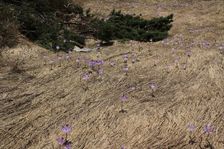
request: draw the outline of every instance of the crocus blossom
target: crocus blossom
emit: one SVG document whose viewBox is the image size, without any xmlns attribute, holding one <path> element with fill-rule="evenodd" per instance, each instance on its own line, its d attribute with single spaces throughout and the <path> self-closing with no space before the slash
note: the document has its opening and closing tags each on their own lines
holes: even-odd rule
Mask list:
<svg viewBox="0 0 224 149">
<path fill-rule="evenodd" d="M 63 145 L 64 144 L 66 140 L 62 137 L 56 139 L 58 143 L 58 144 Z"/>
<path fill-rule="evenodd" d="M 208 124 L 204 126 L 204 132 L 208 134 L 209 134 L 213 132 L 213 127 L 210 125 L 212 124 Z"/>
<path fill-rule="evenodd" d="M 90 77 L 89 73 L 85 73 L 83 76 L 83 80 L 87 81 L 87 79 L 88 81 Z"/>
<path fill-rule="evenodd" d="M 66 133 L 66 134 L 71 132 L 72 129 L 71 128 L 67 123 L 65 126 L 63 126 L 61 130 L 65 133 Z"/>
<path fill-rule="evenodd" d="M 124 95 L 123 94 L 120 98 L 122 102 L 124 102 L 128 100 L 128 96 Z"/>
<path fill-rule="evenodd" d="M 195 131 L 196 127 L 194 124 L 189 124 L 188 126 L 188 130 L 191 132 Z"/>
<path fill-rule="evenodd" d="M 157 89 L 157 85 L 154 83 L 149 83 L 149 87 L 154 91 Z"/>
</svg>

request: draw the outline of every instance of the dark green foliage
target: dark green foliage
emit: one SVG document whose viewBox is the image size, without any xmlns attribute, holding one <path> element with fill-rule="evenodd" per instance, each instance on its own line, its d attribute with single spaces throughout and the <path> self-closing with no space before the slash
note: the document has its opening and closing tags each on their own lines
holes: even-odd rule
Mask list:
<svg viewBox="0 0 224 149">
<path fill-rule="evenodd" d="M 14 16 L 15 16 L 14 20 L 17 20 L 20 26 L 19 28 L 20 32 L 30 39 L 30 40 L 34 41 L 39 44 L 46 48 L 50 49 L 54 49 L 56 46 L 60 46 L 60 50 L 67 51 L 74 47 L 76 45 L 84 44 L 84 37 L 77 35 L 68 29 L 66 27 L 63 23 L 64 20 L 56 15 L 58 12 L 62 14 L 68 13 L 72 13 L 82 15 L 84 10 L 79 6 L 74 4 L 71 5 L 69 0 L 3 0 L 3 5 L 12 8 L 15 12 Z M 64 40 L 67 40 L 66 44 L 65 45 Z M 75 42 L 69 42 L 71 41 L 77 41 Z"/>
<path fill-rule="evenodd" d="M 94 35 L 98 38 L 106 42 L 113 39 L 126 39 L 142 41 L 150 41 L 150 40 L 154 41 L 158 41 L 163 39 L 167 37 L 168 36 L 168 32 L 172 26 L 171 24 L 173 20 L 173 16 L 172 14 L 166 17 L 154 18 L 151 20 L 147 20 L 140 18 L 140 16 L 125 15 L 118 11 L 113 10 L 109 17 L 109 19 L 105 21 L 101 20 L 100 21 L 94 20 L 95 22 L 93 23 L 98 24 L 97 29 L 97 33 Z"/>
<path fill-rule="evenodd" d="M 95 37 L 102 40 L 106 42 L 108 42 L 114 38 L 112 38 L 113 36 L 114 27 L 113 24 L 109 23 L 106 23 L 102 20 L 95 19 L 92 23 L 92 26 L 91 27 L 96 29 L 96 32 L 94 34 Z"/>
<path fill-rule="evenodd" d="M 10 7 L 0 4 L 0 36 L 0 49 L 2 49 L 7 46 L 10 47 L 12 47 L 16 45 L 18 41 L 17 39 L 18 33 L 16 22 L 15 20 L 16 20 L 14 16 L 15 16 L 14 12 Z"/>
<path fill-rule="evenodd" d="M 145 20 L 139 16 L 124 14 L 119 11 L 113 10 L 106 20 L 100 19 L 91 14 L 89 9 L 85 11 L 78 5 L 72 4 L 70 0 L 1 0 L 0 5 L 10 10 L 5 16 L 6 10 L 5 8 L 4 13 L 0 12 L 0 19 L 19 24 L 19 31 L 32 41 L 37 43 L 46 48 L 56 50 L 55 47 L 59 46 L 60 50 L 67 51 L 72 49 L 75 45 L 82 47 L 85 43 L 85 37 L 93 36 L 105 42 L 109 42 L 112 40 L 125 40 L 150 41 L 158 41 L 168 37 L 168 32 L 172 26 L 171 24 L 173 20 L 173 14 L 166 17 L 154 18 L 151 20 Z M 0 26 L 0 40 L 2 43 L 3 33 L 15 38 L 16 36 L 7 29 L 12 28 L 12 24 L 8 23 L 8 26 L 4 26 L 6 21 Z M 71 19 L 79 17 L 72 25 L 72 27 L 67 24 Z"/>
</svg>

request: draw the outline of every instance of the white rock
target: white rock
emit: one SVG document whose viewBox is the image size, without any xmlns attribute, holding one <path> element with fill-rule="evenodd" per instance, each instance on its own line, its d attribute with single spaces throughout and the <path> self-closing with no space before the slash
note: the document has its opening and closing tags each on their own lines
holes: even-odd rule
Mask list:
<svg viewBox="0 0 224 149">
<path fill-rule="evenodd" d="M 86 48 L 80 48 L 76 46 L 75 46 L 73 50 L 73 51 L 80 52 L 89 52 L 93 50 L 94 49 Z"/>
</svg>

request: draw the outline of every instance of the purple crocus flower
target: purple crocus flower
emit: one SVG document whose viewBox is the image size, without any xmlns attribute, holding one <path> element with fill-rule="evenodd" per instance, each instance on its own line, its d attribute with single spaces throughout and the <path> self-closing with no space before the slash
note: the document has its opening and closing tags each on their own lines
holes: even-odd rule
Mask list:
<svg viewBox="0 0 224 149">
<path fill-rule="evenodd" d="M 99 75 L 103 75 L 103 69 L 101 69 L 103 68 L 99 69 L 98 73 Z"/>
<path fill-rule="evenodd" d="M 121 149 L 125 149 L 123 145 L 122 144 Z"/>
<path fill-rule="evenodd" d="M 128 96 L 124 95 L 123 94 L 120 98 L 122 102 L 124 102 L 128 100 Z"/>
<path fill-rule="evenodd" d="M 185 62 L 183 65 L 183 69 L 186 70 L 187 66 L 187 64 Z"/>
<path fill-rule="evenodd" d="M 71 146 L 71 142 L 68 142 L 64 144 L 64 149 L 72 149 Z"/>
<path fill-rule="evenodd" d="M 128 71 L 128 66 L 125 66 L 123 69 L 123 71 L 127 73 Z"/>
<path fill-rule="evenodd" d="M 80 59 L 79 56 L 76 60 L 76 63 L 80 63 Z"/>
<path fill-rule="evenodd" d="M 193 124 L 189 124 L 188 126 L 188 130 L 191 132 L 193 132 L 196 128 L 197 127 Z"/>
<path fill-rule="evenodd" d="M 71 132 L 72 129 L 71 128 L 67 123 L 65 126 L 63 126 L 61 130 L 65 133 L 66 133 L 66 134 Z"/>
<path fill-rule="evenodd" d="M 99 65 L 103 65 L 104 63 L 104 61 L 102 60 L 96 60 L 96 64 Z"/>
<path fill-rule="evenodd" d="M 129 89 L 131 89 L 131 91 L 133 91 L 137 88 L 133 86 Z"/>
<path fill-rule="evenodd" d="M 62 137 L 56 139 L 58 143 L 58 144 L 62 145 L 67 141 Z"/>
<path fill-rule="evenodd" d="M 224 46 L 219 46 L 219 50 L 223 50 L 224 48 Z"/>
<path fill-rule="evenodd" d="M 59 61 L 63 59 L 62 58 L 61 56 L 58 56 L 58 59 Z"/>
<path fill-rule="evenodd" d="M 213 132 L 213 126 L 212 128 L 211 124 L 208 124 L 204 126 L 204 132 L 209 134 Z"/>
<path fill-rule="evenodd" d="M 137 55 L 136 54 L 132 54 L 132 63 L 135 63 L 137 59 Z"/>
<path fill-rule="evenodd" d="M 136 59 L 134 57 L 132 60 L 132 63 L 135 63 L 136 61 Z"/>
<path fill-rule="evenodd" d="M 65 59 L 68 60 L 70 59 L 70 55 L 68 54 L 66 54 Z"/>
<path fill-rule="evenodd" d="M 96 61 L 92 60 L 91 59 L 88 63 L 89 67 L 94 67 L 96 65 Z"/>
<path fill-rule="evenodd" d="M 126 53 L 123 57 L 123 58 L 125 62 L 128 61 L 128 55 Z"/>
<path fill-rule="evenodd" d="M 157 89 L 157 85 L 154 83 L 149 83 L 149 87 L 154 91 Z"/>
<path fill-rule="evenodd" d="M 83 80 L 87 81 L 87 79 L 88 81 L 90 77 L 89 73 L 85 73 L 83 76 Z"/>
</svg>

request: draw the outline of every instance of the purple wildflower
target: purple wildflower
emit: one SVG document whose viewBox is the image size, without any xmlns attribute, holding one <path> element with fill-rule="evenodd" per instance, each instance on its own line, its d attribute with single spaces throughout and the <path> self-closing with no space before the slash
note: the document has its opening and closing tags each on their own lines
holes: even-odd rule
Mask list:
<svg viewBox="0 0 224 149">
<path fill-rule="evenodd" d="M 213 126 L 212 128 L 211 124 L 208 124 L 204 126 L 204 132 L 209 134 L 213 132 Z"/>
<path fill-rule="evenodd" d="M 96 60 L 96 64 L 99 65 L 103 65 L 104 63 L 104 61 L 102 60 Z"/>
<path fill-rule="evenodd" d="M 219 50 L 223 50 L 224 48 L 224 44 L 219 46 Z"/>
<path fill-rule="evenodd" d="M 129 89 L 131 89 L 131 91 L 133 91 L 137 88 L 133 86 Z"/>
<path fill-rule="evenodd" d="M 120 98 L 122 102 L 124 102 L 128 100 L 128 96 L 124 95 L 123 94 Z"/>
<path fill-rule="evenodd" d="M 210 44 L 208 41 L 204 41 L 203 40 L 202 45 L 204 48 L 209 48 Z"/>
<path fill-rule="evenodd" d="M 187 64 L 185 62 L 183 65 L 183 69 L 186 70 L 187 66 Z"/>
<path fill-rule="evenodd" d="M 76 63 L 80 63 L 80 58 L 77 58 L 76 61 Z"/>
<path fill-rule="evenodd" d="M 67 141 L 62 137 L 56 139 L 58 143 L 58 144 L 62 145 Z"/>
<path fill-rule="evenodd" d="M 59 61 L 63 59 L 62 58 L 61 56 L 58 56 L 58 59 Z"/>
<path fill-rule="evenodd" d="M 137 56 L 134 52 L 134 54 L 132 54 L 132 63 L 135 63 L 137 60 Z"/>
<path fill-rule="evenodd" d="M 101 69 L 103 68 L 99 69 L 98 73 L 99 75 L 103 75 L 103 69 Z"/>
<path fill-rule="evenodd" d="M 136 61 L 136 59 L 134 57 L 132 60 L 132 63 L 135 63 Z"/>
<path fill-rule="evenodd" d="M 128 66 L 125 66 L 123 69 L 123 71 L 127 73 L 128 71 Z"/>
<path fill-rule="evenodd" d="M 87 81 L 87 79 L 88 81 L 90 77 L 89 73 L 85 73 L 83 76 L 83 80 Z"/>
<path fill-rule="evenodd" d="M 88 63 L 89 67 L 91 67 L 91 68 L 95 66 L 96 65 L 96 61 L 92 60 L 91 59 Z"/>
<path fill-rule="evenodd" d="M 121 149 L 125 149 L 123 145 L 122 144 Z"/>
<path fill-rule="evenodd" d="M 68 54 L 66 54 L 65 59 L 68 60 L 70 59 L 70 55 Z"/>
<path fill-rule="evenodd" d="M 124 61 L 127 62 L 128 60 L 128 55 L 126 53 L 123 57 Z"/>
<path fill-rule="evenodd" d="M 71 142 L 66 142 L 64 145 L 64 149 L 72 149 L 71 146 Z"/>
<path fill-rule="evenodd" d="M 61 130 L 65 133 L 66 133 L 66 134 L 71 132 L 72 129 L 71 128 L 67 123 L 65 126 L 63 126 Z"/>
<path fill-rule="evenodd" d="M 154 91 L 157 89 L 157 85 L 154 83 L 149 83 L 149 87 Z"/>
<path fill-rule="evenodd" d="M 191 132 L 193 132 L 196 128 L 197 127 L 193 124 L 189 124 L 188 126 L 188 130 Z"/>
</svg>

